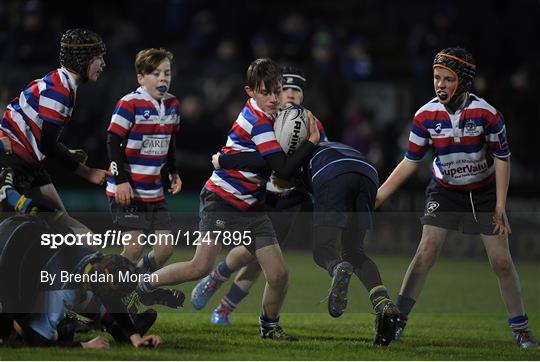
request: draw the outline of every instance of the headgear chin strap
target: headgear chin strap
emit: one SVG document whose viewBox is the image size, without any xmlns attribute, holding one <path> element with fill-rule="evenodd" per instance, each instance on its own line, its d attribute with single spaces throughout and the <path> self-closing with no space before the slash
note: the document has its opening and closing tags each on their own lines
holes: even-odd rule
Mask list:
<svg viewBox="0 0 540 362">
<path fill-rule="evenodd" d="M 67 30 L 62 36 L 60 44 L 60 53 L 59 57 L 61 65 L 77 73 L 81 78 L 83 82 L 88 82 L 88 70 L 91 60 L 97 56 L 105 54 L 106 48 L 102 38 L 97 34 L 87 29 L 78 28 Z"/>
<path fill-rule="evenodd" d="M 459 47 L 451 47 L 443 50 L 436 55 L 433 62 L 433 68 L 437 67 L 441 67 L 448 70 L 454 74 L 458 81 L 458 85 L 455 91 L 451 96 L 450 103 L 454 103 L 462 94 L 469 91 L 472 86 L 474 80 L 476 69 L 475 61 L 470 52 L 463 48 Z"/>
</svg>

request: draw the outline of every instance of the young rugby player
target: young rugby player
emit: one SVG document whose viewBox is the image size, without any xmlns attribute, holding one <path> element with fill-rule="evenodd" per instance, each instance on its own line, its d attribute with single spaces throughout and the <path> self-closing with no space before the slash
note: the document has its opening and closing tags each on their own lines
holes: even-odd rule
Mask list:
<svg viewBox="0 0 540 362">
<path fill-rule="evenodd" d="M 78 87 L 84 83 L 97 81 L 105 66 L 104 56 L 105 52 L 105 45 L 99 35 L 88 29 L 69 29 L 61 36 L 60 47 L 60 63 L 61 67 L 51 72 L 44 77 L 33 81 L 8 105 L 0 124 L 0 209 L 13 209 L 19 212 L 36 212 L 39 204 L 42 210 L 66 210 L 44 166 L 45 157 L 54 159 L 67 170 L 76 174 L 97 185 L 104 184 L 108 171 L 86 167 L 87 154 L 81 150 L 69 150 L 59 140 L 63 127 L 70 123 Z M 65 223 L 86 233 L 86 227 L 68 216 L 58 214 Z"/>
<path fill-rule="evenodd" d="M 393 194 L 417 169 L 420 161 L 431 148 L 435 156 L 432 166 L 432 179 L 426 189 L 427 198 L 424 215 L 421 219 L 423 226 L 422 236 L 415 255 L 405 275 L 397 303 L 402 315 L 396 339 L 402 334 L 410 312 L 419 296 L 429 272 L 436 261 L 448 231 L 462 228 L 464 233 L 480 234 L 491 265 L 499 281 L 500 291 L 508 313 L 508 321 L 517 345 L 522 348 L 538 348 L 528 329 L 528 320 L 523 303 L 519 278 L 509 251 L 508 238 L 511 230 L 505 210 L 510 172 L 510 154 L 503 115 L 483 99 L 469 92 L 476 72 L 476 64 L 471 54 L 462 47 L 446 48 L 436 55 L 433 64 L 433 78 L 436 97 L 418 110 L 414 116 L 405 157 L 377 192 L 376 208 Z"/>
<path fill-rule="evenodd" d="M 262 311 L 260 317 L 260 334 L 262 338 L 293 341 L 298 338 L 286 334 L 279 324 L 279 314 L 288 286 L 288 272 L 269 217 L 264 211 L 264 199 L 266 192 L 266 185 L 272 169 L 278 177 L 287 179 L 297 172 L 300 166 L 319 140 L 319 133 L 313 116 L 309 114 L 309 137 L 292 156 L 286 156 L 276 139 L 273 127 L 275 116 L 279 109 L 283 78 L 280 67 L 272 60 L 264 58 L 253 61 L 247 70 L 247 85 L 243 88 L 250 97 L 229 132 L 227 143 L 222 149 L 223 153 L 248 153 L 259 152 L 272 168 L 261 172 L 242 172 L 223 168 L 215 170 L 201 192 L 201 201 L 199 230 L 211 237 L 199 243 L 194 256 L 190 261 L 171 264 L 157 271 L 159 282 L 139 283 L 139 289 L 142 294 L 160 285 L 174 284 L 199 279 L 210 273 L 223 242 L 212 237 L 214 231 L 243 231 L 246 236 L 244 241 L 251 253 L 255 255 L 266 277 L 266 285 L 262 303 Z"/>
<path fill-rule="evenodd" d="M 133 243 L 124 247 L 123 255 L 144 270 L 152 272 L 160 268 L 173 252 L 172 242 L 156 244 L 151 251 L 143 256 L 144 245 L 138 242 L 141 233 L 171 234 L 170 218 L 163 190 L 162 172 L 166 173 L 170 181 L 170 191 L 173 195 L 179 192 L 182 184 L 175 165 L 175 135 L 179 127 L 179 100 L 168 92 L 171 84 L 171 63 L 173 56 L 168 50 L 151 48 L 140 51 L 136 56 L 135 67 L 139 88 L 119 100 L 112 116 L 108 131 L 107 147 L 110 159 L 113 176 L 108 178 L 106 192 L 109 197 L 112 216 L 115 225 L 132 234 Z"/>
</svg>

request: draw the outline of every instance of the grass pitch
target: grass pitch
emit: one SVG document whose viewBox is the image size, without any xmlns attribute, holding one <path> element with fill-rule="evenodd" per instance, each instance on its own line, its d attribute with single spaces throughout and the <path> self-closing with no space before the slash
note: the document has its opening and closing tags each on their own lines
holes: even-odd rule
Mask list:
<svg viewBox="0 0 540 362">
<path fill-rule="evenodd" d="M 247 360 L 540 360 L 540 351 L 523 351 L 514 345 L 506 320 L 505 310 L 499 294 L 497 281 L 486 260 L 461 260 L 441 259 L 434 267 L 413 313 L 402 341 L 386 348 L 372 346 L 374 317 L 371 313 L 367 293 L 356 278 L 351 281 L 349 308 L 341 318 L 333 319 L 327 314 L 325 298 L 330 282 L 328 274 L 314 264 L 309 253 L 288 250 L 285 255 L 290 271 L 290 287 L 281 318 L 282 324 L 287 331 L 300 337 L 300 343 L 286 343 L 261 340 L 257 334 L 257 322 L 263 283 L 259 282 L 233 315 L 233 324 L 228 327 L 210 326 L 209 316 L 219 299 L 228 289 L 228 285 L 223 286 L 206 308 L 198 312 L 194 311 L 187 299 L 185 309 L 178 311 L 162 309 L 157 321 L 151 331 L 162 336 L 165 344 L 158 350 L 136 350 L 128 346 L 113 345 L 109 351 L 90 351 L 79 349 L 64 349 L 0 348 L 0 360 Z M 523 263 L 516 261 L 522 284 L 526 307 L 533 331 L 540 331 L 540 265 L 536 263 Z M 409 257 L 376 256 L 372 259 L 379 265 L 383 279 L 394 297 L 401 283 L 402 277 L 410 261 Z M 191 256 L 191 251 L 179 251 L 174 256 L 174 260 L 185 260 Z M 180 287 L 188 296 L 194 283 L 189 283 Z M 88 340 L 96 334 L 78 335 L 78 340 Z"/>
</svg>

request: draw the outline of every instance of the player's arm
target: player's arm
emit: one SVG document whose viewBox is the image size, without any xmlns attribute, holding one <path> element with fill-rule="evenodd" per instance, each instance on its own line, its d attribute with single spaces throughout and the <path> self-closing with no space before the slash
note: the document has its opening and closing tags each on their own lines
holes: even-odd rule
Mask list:
<svg viewBox="0 0 540 362">
<path fill-rule="evenodd" d="M 167 157 L 166 162 L 164 168 L 169 178 L 170 184 L 169 193 L 170 191 L 173 195 L 181 191 L 182 183 L 181 179 L 179 175 L 177 166 L 176 165 L 176 148 L 175 133 L 171 134 L 171 135 Z"/>
<path fill-rule="evenodd" d="M 379 187 L 376 197 L 375 204 L 376 209 L 399 188 L 418 168 L 419 163 L 424 157 L 430 146 L 430 134 L 423 123 L 422 113 L 417 112 L 413 120 L 408 140 L 407 151 L 403 160 L 399 163 L 383 185 Z"/>
<path fill-rule="evenodd" d="M 122 144 L 123 140 L 117 133 L 109 132 L 107 138 L 107 149 L 109 158 L 111 162 L 111 168 L 112 174 L 115 179 L 116 188 L 115 197 L 115 201 L 122 206 L 127 206 L 131 203 L 131 199 L 135 196 L 129 181 L 128 173 L 125 170 L 125 165 L 128 163 L 123 150 Z"/>
<path fill-rule="evenodd" d="M 114 321 L 126 336 L 129 336 L 129 339 L 134 347 L 152 347 L 157 348 L 161 343 L 161 338 L 156 335 L 141 336 L 136 327 L 131 316 L 127 310 L 125 305 L 117 298 L 113 296 L 101 296 L 101 299 L 106 309 L 109 313 Z"/>
<path fill-rule="evenodd" d="M 494 233 L 506 235 L 511 233 L 511 229 L 509 223 L 506 213 L 506 207 L 507 195 L 510 177 L 510 151 L 507 139 L 504 119 L 501 113 L 497 112 L 495 116 L 488 117 L 487 126 L 485 130 L 486 134 L 486 139 L 488 147 L 488 151 L 494 159 L 496 187 L 496 205 L 493 218 L 494 229 Z"/>
<path fill-rule="evenodd" d="M 234 154 L 226 154 L 218 153 L 217 156 L 218 158 L 216 168 L 220 168 L 240 170 L 248 170 L 254 172 L 259 172 L 263 171 L 268 170 L 269 166 L 265 160 L 261 156 L 259 152 L 255 151 L 256 152 L 241 152 Z"/>
<path fill-rule="evenodd" d="M 61 127 L 51 122 L 44 121 L 42 128 L 41 151 L 47 156 L 58 162 L 63 168 L 80 176 L 90 182 L 96 184 L 102 184 L 108 175 L 107 171 L 88 167 L 75 160 L 66 153 L 66 147 L 59 146 L 58 138 L 59 138 L 61 131 Z"/>
<path fill-rule="evenodd" d="M 281 210 L 290 208 L 300 204 L 304 202 L 310 198 L 309 193 L 300 189 L 294 189 L 289 191 L 283 195 L 271 192 L 267 192 L 266 197 L 265 203 L 274 209 Z"/>
<path fill-rule="evenodd" d="M 388 178 L 378 190 L 376 198 L 375 207 L 376 209 L 397 190 L 413 173 L 415 173 L 418 167 L 418 162 L 414 162 L 406 158 L 404 158 L 398 165 L 391 174 Z"/>
</svg>

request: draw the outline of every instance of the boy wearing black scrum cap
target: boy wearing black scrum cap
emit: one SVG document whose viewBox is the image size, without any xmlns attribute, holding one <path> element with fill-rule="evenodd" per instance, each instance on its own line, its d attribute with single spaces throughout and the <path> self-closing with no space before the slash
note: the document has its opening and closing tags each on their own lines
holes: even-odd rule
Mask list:
<svg viewBox="0 0 540 362">
<path fill-rule="evenodd" d="M 68 29 L 61 37 L 59 58 L 61 67 L 51 72 L 42 78 L 33 81 L 7 106 L 0 124 L 0 209 L 13 210 L 25 213 L 34 213 L 38 210 L 66 210 L 44 166 L 45 157 L 54 159 L 67 170 L 73 172 L 90 182 L 99 185 L 104 183 L 108 172 L 100 169 L 90 168 L 85 165 L 88 155 L 82 150 L 71 150 L 58 141 L 64 126 L 70 122 L 75 102 L 77 88 L 83 83 L 97 81 L 105 66 L 104 55 L 106 50 L 102 38 L 88 29 Z M 73 226 L 87 231 L 86 227 L 64 214 L 63 220 Z"/>
<path fill-rule="evenodd" d="M 473 82 L 476 70 L 475 60 L 468 51 L 460 47 L 451 47 L 436 54 L 433 64 L 433 78 L 436 97 L 418 110 L 414 116 L 405 157 L 377 192 L 376 208 L 391 196 L 417 169 L 420 161 L 431 147 L 435 156 L 432 166 L 432 179 L 426 189 L 427 198 L 422 219 L 423 231 L 417 251 L 405 275 L 397 303 L 402 315 L 396 339 L 400 337 L 406 324 L 408 317 L 421 291 L 430 269 L 436 261 L 448 231 L 462 228 L 464 233 L 481 235 L 490 263 L 498 279 L 502 298 L 507 309 L 509 324 L 518 347 L 528 349 L 540 347 L 528 330 L 528 319 L 524 309 L 519 280 L 509 249 L 508 238 L 511 230 L 505 210 L 510 171 L 510 152 L 506 135 L 504 118 L 501 113 L 481 98 L 469 92 Z"/>
</svg>

